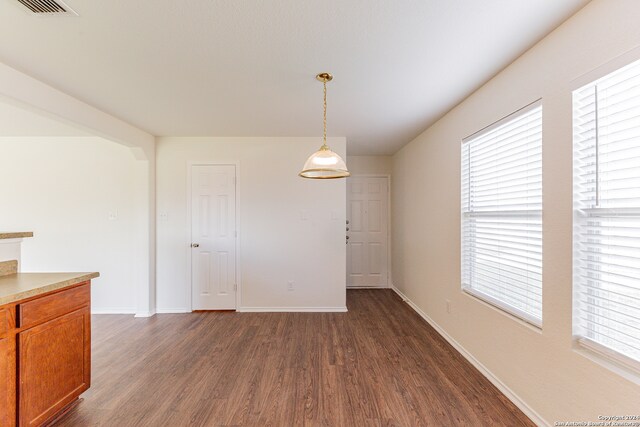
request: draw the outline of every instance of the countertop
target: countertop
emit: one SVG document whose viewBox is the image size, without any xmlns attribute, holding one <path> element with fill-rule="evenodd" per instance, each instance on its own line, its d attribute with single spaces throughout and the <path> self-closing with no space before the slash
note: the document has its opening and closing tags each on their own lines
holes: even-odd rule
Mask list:
<svg viewBox="0 0 640 427">
<path fill-rule="evenodd" d="M 0 240 L 5 239 L 23 238 L 26 237 L 33 237 L 33 232 L 0 232 Z"/>
<path fill-rule="evenodd" d="M 70 272 L 62 273 L 22 273 L 12 274 L 0 277 L 0 305 L 12 303 L 17 301 L 64 288 L 99 277 L 99 273 L 95 272 L 82 272 L 78 273 Z"/>
</svg>

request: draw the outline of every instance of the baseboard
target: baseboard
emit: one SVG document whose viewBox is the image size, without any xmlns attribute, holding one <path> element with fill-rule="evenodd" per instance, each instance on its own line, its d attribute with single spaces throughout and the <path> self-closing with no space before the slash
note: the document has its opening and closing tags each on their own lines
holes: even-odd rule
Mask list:
<svg viewBox="0 0 640 427">
<path fill-rule="evenodd" d="M 157 313 L 149 311 L 147 312 L 145 312 L 135 313 L 134 317 L 140 318 L 151 317 L 155 315 Z"/>
<path fill-rule="evenodd" d="M 347 307 L 240 307 L 235 311 L 240 312 L 348 312 Z M 156 311 L 157 314 L 177 314 L 190 313 L 193 311 L 182 308 L 158 308 Z M 144 317 L 140 316 L 136 315 L 136 317 Z"/>
<path fill-rule="evenodd" d="M 432 319 L 425 313 L 412 301 L 398 289 L 394 286 L 390 287 L 415 311 L 431 326 L 464 357 L 477 369 L 497 388 L 528 417 L 538 426 L 551 426 L 551 423 L 548 422 L 541 416 L 479 361 L 469 352 L 446 332 Z"/>
<path fill-rule="evenodd" d="M 93 309 L 91 310 L 91 314 L 101 315 L 104 314 L 124 314 L 131 315 L 136 314 L 136 310 L 134 309 L 130 309 L 108 308 L 101 308 L 99 309 Z"/>
<path fill-rule="evenodd" d="M 182 308 L 157 308 L 156 310 L 156 314 L 178 314 L 191 313 L 192 311 L 188 309 Z"/>
<path fill-rule="evenodd" d="M 389 289 L 392 287 L 388 286 L 347 286 L 348 291 L 349 290 L 368 289 Z"/>
<path fill-rule="evenodd" d="M 236 310 L 239 312 L 348 312 L 346 305 L 345 307 L 240 307 Z"/>
</svg>

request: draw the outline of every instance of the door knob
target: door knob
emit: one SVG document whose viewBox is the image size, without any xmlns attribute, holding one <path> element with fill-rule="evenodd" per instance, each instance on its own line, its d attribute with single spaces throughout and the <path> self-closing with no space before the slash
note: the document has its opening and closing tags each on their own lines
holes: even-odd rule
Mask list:
<svg viewBox="0 0 640 427">
<path fill-rule="evenodd" d="M 197 243 L 192 243 L 191 246 L 193 248 L 198 248 L 200 245 Z"/>
</svg>

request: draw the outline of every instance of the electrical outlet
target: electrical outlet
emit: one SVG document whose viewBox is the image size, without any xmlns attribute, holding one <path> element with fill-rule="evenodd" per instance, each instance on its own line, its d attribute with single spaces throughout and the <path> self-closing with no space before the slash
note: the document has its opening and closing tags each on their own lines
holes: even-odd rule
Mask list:
<svg viewBox="0 0 640 427">
<path fill-rule="evenodd" d="M 116 211 L 111 211 L 109 212 L 108 213 L 108 218 L 110 221 L 114 221 L 117 220 L 118 216 L 118 212 Z"/>
<path fill-rule="evenodd" d="M 449 315 L 451 312 L 451 302 L 448 300 L 446 300 L 446 311 Z"/>
<path fill-rule="evenodd" d="M 293 291 L 294 289 L 294 282 L 292 281 L 288 281 L 287 288 L 288 291 Z"/>
</svg>

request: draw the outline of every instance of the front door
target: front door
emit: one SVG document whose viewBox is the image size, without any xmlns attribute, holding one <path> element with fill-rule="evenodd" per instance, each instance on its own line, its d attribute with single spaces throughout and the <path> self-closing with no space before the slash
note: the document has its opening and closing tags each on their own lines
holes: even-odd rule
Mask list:
<svg viewBox="0 0 640 427">
<path fill-rule="evenodd" d="M 192 227 L 191 232 L 192 286 L 192 310 L 209 310 L 236 309 L 236 187 L 235 182 L 236 173 L 234 165 L 192 165 L 191 170 Z"/>
<path fill-rule="evenodd" d="M 388 177 L 359 177 L 355 176 L 347 179 L 347 222 L 346 226 L 347 244 L 347 287 L 388 287 Z"/>
</svg>

